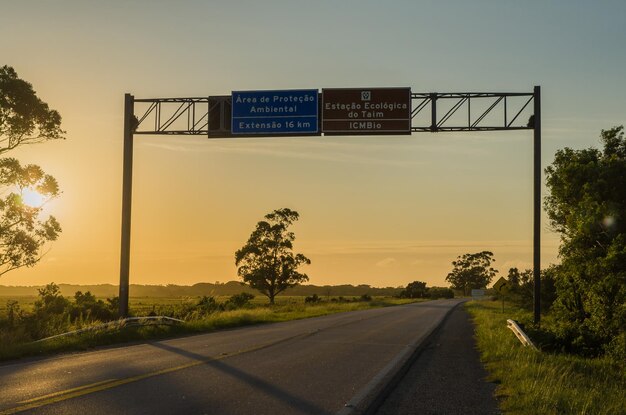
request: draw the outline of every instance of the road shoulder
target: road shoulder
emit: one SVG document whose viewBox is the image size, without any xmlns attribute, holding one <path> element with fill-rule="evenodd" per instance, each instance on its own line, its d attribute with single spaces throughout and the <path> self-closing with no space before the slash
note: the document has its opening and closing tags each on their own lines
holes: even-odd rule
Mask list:
<svg viewBox="0 0 626 415">
<path fill-rule="evenodd" d="M 474 327 L 469 315 L 462 305 L 455 308 L 444 322 L 440 329 L 427 339 L 416 359 L 412 362 L 406 373 L 385 399 L 375 413 L 379 415 L 444 414 L 500 414 L 494 394 L 496 385 L 486 381 L 487 373 L 480 360 L 474 337 Z"/>
</svg>

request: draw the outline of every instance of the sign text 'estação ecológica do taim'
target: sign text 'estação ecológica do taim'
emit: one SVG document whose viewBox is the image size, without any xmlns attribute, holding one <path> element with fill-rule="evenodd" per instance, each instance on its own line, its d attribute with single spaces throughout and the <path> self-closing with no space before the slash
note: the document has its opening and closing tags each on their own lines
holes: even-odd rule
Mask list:
<svg viewBox="0 0 626 415">
<path fill-rule="evenodd" d="M 411 134 L 411 93 L 410 88 L 373 88 L 367 89 L 345 88 L 322 89 L 322 132 L 326 135 L 398 134 Z"/>
</svg>

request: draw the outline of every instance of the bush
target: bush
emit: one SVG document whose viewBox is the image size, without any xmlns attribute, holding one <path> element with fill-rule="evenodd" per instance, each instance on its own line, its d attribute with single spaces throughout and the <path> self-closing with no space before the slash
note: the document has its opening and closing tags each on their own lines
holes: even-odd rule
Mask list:
<svg viewBox="0 0 626 415">
<path fill-rule="evenodd" d="M 242 293 L 231 296 L 226 302 L 224 306 L 225 309 L 230 310 L 241 308 L 250 307 L 250 301 L 256 297 L 250 293 L 242 292 Z"/>
<path fill-rule="evenodd" d="M 407 285 L 405 289 L 399 294 L 400 298 L 422 298 L 426 297 L 428 290 L 425 282 L 417 281 L 413 281 Z"/>
<path fill-rule="evenodd" d="M 449 288 L 439 287 L 431 287 L 428 291 L 428 296 L 432 299 L 444 298 L 447 299 L 454 298 L 454 294 L 453 290 Z"/>
<path fill-rule="evenodd" d="M 372 301 L 372 297 L 368 294 L 364 294 L 360 297 L 359 301 L 367 302 L 371 302 Z"/>
<path fill-rule="evenodd" d="M 210 314 L 214 312 L 223 310 L 223 306 L 216 301 L 215 297 L 211 296 L 204 296 L 196 303 L 196 309 L 200 312 L 204 314 Z"/>
<path fill-rule="evenodd" d="M 323 300 L 317 294 L 313 294 L 313 295 L 305 297 L 305 301 L 304 299 L 305 304 L 316 304 L 321 302 Z"/>
<path fill-rule="evenodd" d="M 80 318 L 82 319 L 106 321 L 114 319 L 116 316 L 117 310 L 111 307 L 111 301 L 108 305 L 101 300 L 97 300 L 95 296 L 88 291 L 84 295 L 81 291 L 77 291 L 74 296 L 75 302 L 70 308 L 70 314 L 73 320 Z"/>
</svg>

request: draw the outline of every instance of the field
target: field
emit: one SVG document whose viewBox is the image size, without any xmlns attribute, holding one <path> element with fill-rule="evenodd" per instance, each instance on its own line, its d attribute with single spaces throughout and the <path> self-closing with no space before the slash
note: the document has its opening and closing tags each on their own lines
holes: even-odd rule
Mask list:
<svg viewBox="0 0 626 415">
<path fill-rule="evenodd" d="M 129 297 L 129 304 L 130 313 L 134 316 L 144 316 L 149 314 L 150 312 L 165 309 L 176 309 L 185 305 L 193 304 L 198 301 L 199 297 L 184 296 L 180 297 Z M 10 301 L 17 301 L 21 309 L 27 312 L 32 312 L 37 296 L 0 296 L 0 319 L 5 316 L 7 309 L 7 303 Z M 276 306 L 282 306 L 304 304 L 305 296 L 277 296 L 275 300 Z M 347 296 L 343 297 L 335 296 L 321 296 L 321 300 L 325 303 L 344 300 L 355 301 L 360 298 L 357 296 Z M 266 297 L 262 296 L 257 296 L 250 301 L 251 307 L 261 307 L 269 305 Z M 402 299 L 392 299 L 391 297 L 375 296 L 373 300 L 383 300 L 399 304 L 410 302 Z M 216 300 L 221 303 L 227 301 L 230 296 L 215 296 Z"/>
<path fill-rule="evenodd" d="M 306 303 L 303 296 L 282 296 L 276 298 L 276 304 L 270 306 L 265 297 L 255 297 L 250 303 L 240 307 L 224 307 L 208 310 L 198 308 L 198 297 L 158 298 L 142 297 L 130 299 L 130 308 L 132 316 L 163 315 L 184 319 L 185 323 L 174 325 L 120 327 L 110 330 L 97 330 L 35 343 L 27 339 L 19 326 L 12 331 L 0 332 L 0 360 L 15 358 L 30 355 L 46 354 L 63 351 L 88 349 L 96 346 L 126 342 L 178 336 L 254 324 L 259 324 L 307 318 L 342 312 L 397 305 L 416 301 L 389 297 L 362 298 L 358 297 L 323 297 L 320 302 Z M 7 320 L 7 301 L 17 301 L 21 310 L 30 314 L 38 297 L 0 297 L 0 323 Z M 71 321 L 65 316 L 60 316 L 65 322 L 57 332 L 66 332 L 99 324 L 99 321 Z M 225 304 L 229 297 L 216 297 L 217 304 Z"/>
<path fill-rule="evenodd" d="M 507 318 L 512 318 L 518 321 L 533 321 L 530 313 L 507 304 L 503 314 L 501 302 L 473 301 L 466 304 L 467 309 L 473 317 L 476 325 L 476 337 L 482 358 L 490 374 L 490 381 L 498 383 L 497 394 L 502 408 L 506 414 L 626 414 L 626 374 L 623 366 L 607 358 L 587 359 L 570 355 L 539 352 L 523 347 L 506 325 Z"/>
</svg>

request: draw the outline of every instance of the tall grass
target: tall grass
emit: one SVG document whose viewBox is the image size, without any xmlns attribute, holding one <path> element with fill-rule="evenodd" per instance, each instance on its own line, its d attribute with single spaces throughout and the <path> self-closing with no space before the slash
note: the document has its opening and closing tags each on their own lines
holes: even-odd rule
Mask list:
<svg viewBox="0 0 626 415">
<path fill-rule="evenodd" d="M 499 383 L 496 393 L 504 412 L 512 414 L 602 414 L 610 415 L 626 414 L 626 375 L 624 371 L 624 362 L 616 362 L 607 358 L 591 359 L 570 355 L 539 352 L 523 347 L 506 325 L 507 318 L 523 321 L 530 321 L 529 312 L 508 305 L 502 313 L 501 302 L 466 302 L 466 307 L 472 316 L 476 325 L 476 336 L 482 359 L 490 373 L 490 380 Z"/>
<path fill-rule="evenodd" d="M 286 321 L 313 317 L 342 312 L 397 305 L 415 301 L 413 300 L 390 298 L 375 298 L 371 301 L 335 302 L 324 302 L 311 305 L 305 304 L 303 298 L 293 297 L 284 299 L 272 306 L 258 303 L 239 309 L 212 312 L 208 314 L 193 314 L 183 324 L 171 326 L 150 326 L 128 327 L 113 331 L 92 331 L 70 336 L 57 338 L 35 343 L 24 341 L 24 337 L 17 337 L 19 330 L 11 332 L 0 332 L 0 360 L 12 359 L 24 356 L 47 354 L 63 351 L 89 349 L 97 346 L 144 340 L 165 338 L 212 331 L 222 329 L 257 324 Z M 148 300 L 144 299 L 140 303 L 150 304 L 135 315 L 143 315 L 152 310 L 171 310 L 176 307 L 176 301 L 165 301 L 161 303 L 154 299 Z M 67 325 L 68 330 L 96 325 L 101 322 L 93 321 L 88 324 L 73 323 Z M 186 305 L 188 301 L 182 301 L 181 307 Z"/>
</svg>

